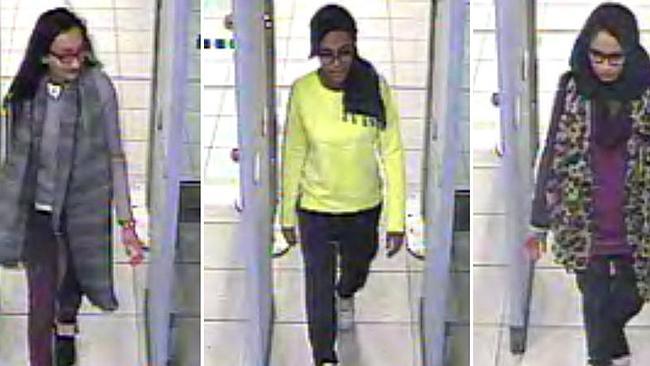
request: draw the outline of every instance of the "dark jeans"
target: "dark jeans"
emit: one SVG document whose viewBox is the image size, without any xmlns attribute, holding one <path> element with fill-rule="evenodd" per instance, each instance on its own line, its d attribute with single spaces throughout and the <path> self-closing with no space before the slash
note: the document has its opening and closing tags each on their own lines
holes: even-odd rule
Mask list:
<svg viewBox="0 0 650 366">
<path fill-rule="evenodd" d="M 70 252 L 64 240 L 57 240 L 51 225 L 51 215 L 44 213 L 35 212 L 29 217 L 28 232 L 25 245 L 25 262 L 27 275 L 29 299 L 28 335 L 31 366 L 51 366 L 53 354 L 53 330 L 55 322 L 67 324 L 76 324 L 77 315 L 81 302 L 81 291 L 72 267 L 64 265 L 70 260 Z M 65 273 L 58 272 L 61 266 L 65 269 Z"/>
<path fill-rule="evenodd" d="M 601 366 L 610 366 L 612 358 L 629 355 L 629 349 L 624 330 L 626 323 L 640 311 L 643 303 L 636 286 L 636 279 L 631 259 L 618 256 L 611 256 L 607 257 L 596 257 L 591 260 L 586 270 L 576 274 L 577 285 L 582 293 L 584 319 L 590 365 Z"/>
<path fill-rule="evenodd" d="M 337 357 L 334 349 L 336 333 L 335 291 L 342 297 L 349 297 L 365 285 L 371 262 L 378 250 L 378 223 L 381 210 L 381 205 L 371 209 L 351 214 L 329 214 L 298 210 L 300 232 L 305 269 L 306 291 L 306 301 L 309 337 L 316 365 L 326 362 L 337 362 Z M 339 257 L 340 276 L 337 284 L 336 278 L 337 253 Z"/>
</svg>

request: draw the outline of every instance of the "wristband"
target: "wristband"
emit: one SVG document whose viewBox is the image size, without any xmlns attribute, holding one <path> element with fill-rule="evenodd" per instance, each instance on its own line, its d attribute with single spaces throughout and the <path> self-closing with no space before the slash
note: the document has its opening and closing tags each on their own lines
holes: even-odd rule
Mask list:
<svg viewBox="0 0 650 366">
<path fill-rule="evenodd" d="M 119 226 L 123 229 L 132 228 L 130 229 L 135 229 L 136 224 L 135 220 L 131 219 L 118 219 L 117 221 Z"/>
</svg>

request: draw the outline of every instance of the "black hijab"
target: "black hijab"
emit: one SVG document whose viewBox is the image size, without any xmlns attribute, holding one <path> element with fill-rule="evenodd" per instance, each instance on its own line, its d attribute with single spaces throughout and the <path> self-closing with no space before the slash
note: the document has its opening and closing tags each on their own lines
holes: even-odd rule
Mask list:
<svg viewBox="0 0 650 366">
<path fill-rule="evenodd" d="M 594 102 L 593 116 L 594 132 L 594 140 L 599 146 L 610 147 L 618 146 L 630 137 L 632 130 L 632 122 L 629 116 L 629 101 L 637 99 L 650 87 L 650 59 L 639 41 L 639 31 L 636 18 L 630 10 L 621 4 L 613 3 L 603 3 L 592 12 L 581 31 L 574 45 L 570 61 L 571 70 L 577 84 L 577 89 L 580 94 Z M 620 44 L 625 56 L 625 61 L 622 72 L 616 81 L 608 83 L 601 82 L 593 70 L 589 58 L 590 43 L 600 31 L 606 31 L 616 38 Z"/>
<path fill-rule="evenodd" d="M 355 53 L 355 57 L 343 86 L 344 97 L 343 102 L 346 116 L 352 114 L 357 114 L 366 116 L 374 122 L 369 124 L 376 125 L 383 129 L 386 125 L 385 109 L 380 90 L 379 76 L 372 64 Z M 349 12 L 341 6 L 330 4 L 319 9 L 312 18 L 310 23 L 311 33 L 311 50 L 310 57 L 316 56 L 319 50 L 320 42 L 329 31 L 344 31 L 349 33 L 356 45 L 357 35 L 356 22 Z"/>
</svg>

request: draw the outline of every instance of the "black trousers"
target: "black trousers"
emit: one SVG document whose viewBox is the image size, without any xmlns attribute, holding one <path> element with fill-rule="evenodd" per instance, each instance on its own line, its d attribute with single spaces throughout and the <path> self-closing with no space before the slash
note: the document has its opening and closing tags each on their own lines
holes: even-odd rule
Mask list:
<svg viewBox="0 0 650 366">
<path fill-rule="evenodd" d="M 82 293 L 76 276 L 71 265 L 61 268 L 65 263 L 70 261 L 70 252 L 65 242 L 65 237 L 57 239 L 51 226 L 51 215 L 43 213 L 33 212 L 28 220 L 28 232 L 25 244 L 25 263 L 27 275 L 29 304 L 28 327 L 28 337 L 30 360 L 30 366 L 51 366 L 53 355 L 53 329 L 56 322 L 64 324 L 76 324 L 77 316 L 82 298 Z"/>
<path fill-rule="evenodd" d="M 576 279 L 579 288 L 582 293 L 583 313 L 586 334 L 589 363 L 596 366 L 610 366 L 612 359 L 627 355 L 630 353 L 624 330 L 625 324 L 641 310 L 643 301 L 638 292 L 634 270 L 630 258 L 615 256 L 608 257 L 596 257 L 591 260 L 586 270 L 576 273 Z"/>
<path fill-rule="evenodd" d="M 371 262 L 378 250 L 378 225 L 381 205 L 371 209 L 351 214 L 329 214 L 298 210 L 299 225 L 305 269 L 306 291 L 306 302 L 309 336 L 316 365 L 320 365 L 324 362 L 337 362 L 337 357 L 334 349 L 337 325 L 335 306 L 335 292 L 342 297 L 349 297 L 365 285 Z M 340 275 L 337 283 L 336 278 L 337 255 L 339 259 Z"/>
</svg>

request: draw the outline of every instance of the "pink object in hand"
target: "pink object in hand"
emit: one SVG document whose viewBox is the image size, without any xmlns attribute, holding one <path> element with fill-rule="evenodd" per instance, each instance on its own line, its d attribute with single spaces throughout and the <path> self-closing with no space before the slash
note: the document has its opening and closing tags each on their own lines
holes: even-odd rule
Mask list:
<svg viewBox="0 0 650 366">
<path fill-rule="evenodd" d="M 530 260 L 535 261 L 539 260 L 541 256 L 540 242 L 539 239 L 534 236 L 529 236 L 524 243 L 524 249 L 526 253 Z"/>
</svg>

